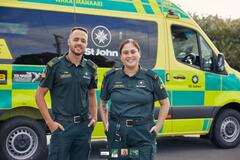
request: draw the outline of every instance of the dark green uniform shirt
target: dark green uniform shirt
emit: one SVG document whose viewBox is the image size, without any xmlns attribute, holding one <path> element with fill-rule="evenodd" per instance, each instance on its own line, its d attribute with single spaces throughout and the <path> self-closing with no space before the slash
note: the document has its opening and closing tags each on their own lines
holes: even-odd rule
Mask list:
<svg viewBox="0 0 240 160">
<path fill-rule="evenodd" d="M 137 74 L 131 77 L 125 74 L 122 69 L 113 69 L 106 73 L 102 85 L 101 93 L 100 95 L 102 100 L 107 100 L 111 99 L 110 114 L 126 117 L 135 118 L 145 118 L 153 115 L 154 109 L 154 103 L 155 101 L 164 99 L 168 97 L 167 93 L 163 84 L 160 78 L 157 74 L 150 70 L 145 69 L 140 67 L 140 68 Z"/>
<path fill-rule="evenodd" d="M 59 114 L 64 116 L 68 116 L 81 115 L 88 113 L 89 109 L 88 108 L 89 104 L 88 103 L 88 90 L 91 89 L 97 88 L 97 74 L 96 70 L 97 66 L 91 61 L 83 58 L 80 65 L 77 67 L 66 58 L 66 55 L 58 58 L 55 58 L 47 64 L 45 72 L 46 76 L 41 80 L 40 85 L 42 87 L 46 87 L 50 89 L 50 92 L 52 104 L 52 111 L 54 115 Z"/>
</svg>

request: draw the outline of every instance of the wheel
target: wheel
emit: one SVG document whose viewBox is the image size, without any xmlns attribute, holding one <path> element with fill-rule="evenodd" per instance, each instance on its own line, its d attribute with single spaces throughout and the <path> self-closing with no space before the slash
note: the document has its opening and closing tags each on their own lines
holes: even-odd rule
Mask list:
<svg viewBox="0 0 240 160">
<path fill-rule="evenodd" d="M 36 121 L 30 118 L 26 117 L 15 117 L 11 119 L 3 123 L 3 124 L 0 131 L 1 138 L 0 136 L 0 159 L 9 160 L 33 160 L 46 159 L 47 157 L 47 153 L 46 136 L 42 126 Z"/>
<path fill-rule="evenodd" d="M 216 119 L 215 124 L 213 130 L 213 135 L 212 140 L 214 144 L 221 148 L 232 148 L 238 145 L 240 141 L 240 114 L 238 111 L 231 109 L 227 109 L 222 111 L 221 112 Z"/>
</svg>

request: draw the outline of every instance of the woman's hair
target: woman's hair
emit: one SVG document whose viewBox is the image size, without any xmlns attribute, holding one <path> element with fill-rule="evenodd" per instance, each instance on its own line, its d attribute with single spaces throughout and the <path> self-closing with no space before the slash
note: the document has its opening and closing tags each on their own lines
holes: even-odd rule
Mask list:
<svg viewBox="0 0 240 160">
<path fill-rule="evenodd" d="M 131 43 L 136 47 L 139 52 L 141 52 L 140 46 L 139 45 L 137 41 L 133 39 L 127 39 L 123 41 L 122 41 L 120 45 L 119 50 L 120 56 L 122 51 L 122 50 L 125 45 L 129 43 Z"/>
</svg>

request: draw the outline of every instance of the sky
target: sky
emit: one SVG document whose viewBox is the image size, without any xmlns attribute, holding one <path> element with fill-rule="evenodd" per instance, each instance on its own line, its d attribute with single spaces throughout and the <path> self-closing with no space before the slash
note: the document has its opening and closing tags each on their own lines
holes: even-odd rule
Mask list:
<svg viewBox="0 0 240 160">
<path fill-rule="evenodd" d="M 182 8 L 184 11 L 192 13 L 195 13 L 200 16 L 215 15 L 217 14 L 220 17 L 225 19 L 228 18 L 235 19 L 240 18 L 240 0 L 170 0 Z"/>
</svg>

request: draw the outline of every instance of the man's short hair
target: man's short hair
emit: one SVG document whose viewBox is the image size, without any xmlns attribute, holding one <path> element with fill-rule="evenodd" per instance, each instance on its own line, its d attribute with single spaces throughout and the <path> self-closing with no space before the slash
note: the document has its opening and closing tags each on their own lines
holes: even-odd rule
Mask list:
<svg viewBox="0 0 240 160">
<path fill-rule="evenodd" d="M 87 35 L 88 33 L 87 29 L 82 27 L 76 26 L 77 27 L 73 27 L 70 32 L 70 35 L 73 31 L 78 30 L 80 30 L 86 33 Z"/>
</svg>

